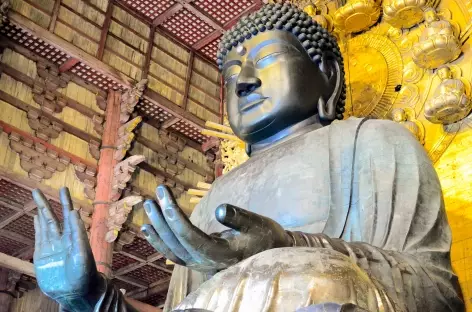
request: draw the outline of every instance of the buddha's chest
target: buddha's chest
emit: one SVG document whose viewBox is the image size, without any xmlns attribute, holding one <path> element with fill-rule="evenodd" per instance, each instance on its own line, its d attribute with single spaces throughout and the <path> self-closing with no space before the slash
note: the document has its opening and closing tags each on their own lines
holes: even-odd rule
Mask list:
<svg viewBox="0 0 472 312">
<path fill-rule="evenodd" d="M 214 211 L 221 204 L 228 203 L 272 218 L 286 228 L 301 230 L 308 232 L 322 232 L 328 218 L 332 199 L 331 187 L 340 188 L 342 170 L 340 160 L 334 161 L 330 154 L 329 139 L 318 136 L 318 140 L 311 140 L 301 139 L 252 158 L 248 162 L 215 183 L 207 198 L 196 209 L 192 217 L 192 221 L 205 231 L 209 233 L 222 231 L 224 227 L 215 220 Z"/>
</svg>

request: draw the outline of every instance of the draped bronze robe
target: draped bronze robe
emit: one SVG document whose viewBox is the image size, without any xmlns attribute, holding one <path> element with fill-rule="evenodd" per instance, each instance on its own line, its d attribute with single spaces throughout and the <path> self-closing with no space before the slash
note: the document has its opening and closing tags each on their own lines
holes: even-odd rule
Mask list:
<svg viewBox="0 0 472 312">
<path fill-rule="evenodd" d="M 406 129 L 390 121 L 368 120 L 359 127 L 361 119 L 351 118 L 320 129 L 305 129 L 305 132 L 252 156 L 246 163 L 215 181 L 207 196 L 197 205 L 191 217 L 193 223 L 207 233 L 220 232 L 227 229 L 216 221 L 214 211 L 219 204 L 228 203 L 270 217 L 289 230 L 316 234 L 322 233 L 332 238 L 339 238 L 347 242 L 362 242 L 398 256 L 393 258 L 416 263 L 412 272 L 400 272 L 397 265 L 382 257 L 368 264 L 373 268 L 369 273 L 377 279 L 390 297 L 401 307 L 421 311 L 463 311 L 463 305 L 457 279 L 451 269 L 450 260 L 451 233 L 447 221 L 439 180 L 433 167 L 423 148 Z M 196 290 L 209 277 L 176 265 L 171 283 L 166 304 L 166 311 L 170 311 L 192 291 Z M 359 137 L 355 145 L 356 130 Z M 402 288 L 398 290 L 398 283 L 402 283 Z M 374 267 L 382 268 L 379 273 Z"/>
</svg>

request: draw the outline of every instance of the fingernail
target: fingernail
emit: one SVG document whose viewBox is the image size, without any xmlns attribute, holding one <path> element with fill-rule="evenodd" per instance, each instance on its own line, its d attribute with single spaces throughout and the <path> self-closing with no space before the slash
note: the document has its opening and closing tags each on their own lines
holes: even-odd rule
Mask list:
<svg viewBox="0 0 472 312">
<path fill-rule="evenodd" d="M 151 206 L 149 202 L 147 201 L 146 201 L 143 206 L 144 206 L 144 208 L 147 214 L 150 214 L 151 212 Z"/>
<path fill-rule="evenodd" d="M 160 200 L 164 199 L 165 195 L 165 191 L 163 186 L 158 186 L 157 191 L 157 195 L 159 199 Z"/>
<path fill-rule="evenodd" d="M 148 236 L 148 233 L 146 227 L 143 226 L 141 229 L 142 233 L 146 236 Z"/>
<path fill-rule="evenodd" d="M 164 213 L 165 213 L 168 218 L 173 219 L 175 215 L 173 210 L 171 209 L 166 209 Z"/>
</svg>

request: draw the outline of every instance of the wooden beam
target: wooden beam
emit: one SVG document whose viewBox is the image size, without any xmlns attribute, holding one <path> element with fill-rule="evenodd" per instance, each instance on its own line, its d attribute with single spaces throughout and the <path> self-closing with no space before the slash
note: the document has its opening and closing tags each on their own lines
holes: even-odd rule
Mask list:
<svg viewBox="0 0 472 312">
<path fill-rule="evenodd" d="M 89 143 L 93 141 L 101 142 L 101 139 L 84 131 L 73 126 L 55 117 L 50 114 L 40 110 L 12 96 L 7 93 L 0 90 L 0 100 L 4 101 L 17 108 L 26 112 L 33 111 L 37 112 L 40 116 L 44 116 L 50 120 L 51 122 L 55 122 L 59 124 L 63 127 L 63 130 Z M 39 137 L 35 139 L 40 140 Z M 48 142 L 42 141 L 46 143 Z"/>
<path fill-rule="evenodd" d="M 188 106 L 189 95 L 193 70 L 195 56 L 195 52 L 191 52 L 189 58 L 186 76 L 185 88 L 183 100 L 182 102 L 184 106 L 185 111 L 186 110 Z"/>
<path fill-rule="evenodd" d="M 161 259 L 165 257 L 160 253 L 158 252 L 155 253 L 149 256 L 146 260 L 147 262 L 151 262 L 151 263 Z"/>
<path fill-rule="evenodd" d="M 133 79 L 120 72 L 114 68 L 106 64 L 67 41 L 51 33 L 15 11 L 10 11 L 9 18 L 11 22 L 35 36 L 40 38 L 58 49 L 66 53 L 71 57 L 77 58 L 82 62 L 107 76 L 111 79 L 116 81 L 122 84 L 126 87 L 131 87 L 134 83 Z"/>
<path fill-rule="evenodd" d="M 98 59 L 102 61 L 105 48 L 108 32 L 111 24 L 111 20 L 113 12 L 114 4 L 115 0 L 110 0 L 108 4 L 108 7 L 106 13 L 104 22 L 102 28 L 101 35 L 98 47 L 97 58 Z"/>
<path fill-rule="evenodd" d="M 0 198 L 0 206 L 2 206 L 15 211 L 18 212 L 23 212 L 24 210 L 23 206 L 17 204 L 13 202 L 2 196 Z"/>
<path fill-rule="evenodd" d="M 148 263 L 147 265 L 152 266 L 152 267 L 164 272 L 172 274 L 173 271 L 169 269 L 163 267 L 152 263 Z"/>
<path fill-rule="evenodd" d="M 62 73 L 69 71 L 72 68 L 77 64 L 81 61 L 80 60 L 76 58 L 71 57 L 59 67 L 59 72 Z"/>
<path fill-rule="evenodd" d="M 20 129 L 6 123 L 0 120 L 0 128 L 5 132 L 9 134 L 13 132 L 20 134 L 21 136 L 29 139 L 36 143 L 39 143 L 43 145 L 48 149 L 57 152 L 61 156 L 65 156 L 69 158 L 72 164 L 83 164 L 93 169 L 97 169 L 97 165 L 87 160 L 73 154 L 53 145 L 52 144 L 30 134 Z M 1 97 L 1 90 L 0 92 L 0 99 Z"/>
<path fill-rule="evenodd" d="M 186 121 L 199 130 L 202 130 L 204 127 L 205 121 L 185 110 L 181 107 L 154 91 L 147 88 L 144 93 L 144 97 L 151 102 L 165 110 L 171 113 L 175 116 Z"/>
<path fill-rule="evenodd" d="M 163 129 L 167 129 L 181 120 L 182 119 L 177 118 L 173 118 L 168 120 L 163 123 L 162 124 L 161 128 Z"/>
<path fill-rule="evenodd" d="M 32 263 L 25 261 L 19 259 L 5 254 L 0 252 L 0 266 L 29 276 L 33 277 L 37 276 L 35 274 L 34 268 Z"/>
<path fill-rule="evenodd" d="M 150 33 L 150 35 L 148 39 L 148 47 L 142 73 L 142 79 L 147 79 L 149 71 L 150 64 L 152 56 L 152 52 L 154 43 L 155 34 L 156 30 L 156 26 L 151 26 Z"/>
<path fill-rule="evenodd" d="M 156 285 L 151 284 L 149 288 L 145 290 L 139 291 L 129 292 L 129 296 L 137 300 L 142 300 L 147 298 L 152 295 L 160 293 L 165 291 L 169 288 L 170 276 L 169 278 L 161 279 L 160 279 Z"/>
<path fill-rule="evenodd" d="M 61 0 L 55 0 L 51 18 L 48 29 L 49 29 L 50 32 L 54 32 L 58 15 L 59 13 L 61 2 Z"/>
<path fill-rule="evenodd" d="M 95 116 L 99 116 L 104 117 L 102 114 L 76 101 L 71 99 L 57 91 L 52 92 L 58 97 L 65 99 L 67 103 L 67 106 L 92 119 Z M 10 66 L 6 64 L 0 63 L 0 71 L 30 87 L 33 88 L 34 84 L 34 79 Z"/>
<path fill-rule="evenodd" d="M 181 133 L 174 130 L 168 127 L 167 131 L 171 132 L 179 137 L 185 140 L 188 147 L 192 148 L 201 153 L 203 153 L 202 149 L 201 144 L 198 143 L 181 134 Z M 157 129 L 161 129 L 161 124 L 157 122 L 158 121 L 152 119 L 150 120 L 148 119 L 143 120 L 149 125 Z"/>
<path fill-rule="evenodd" d="M 12 239 L 15 241 L 25 244 L 29 246 L 33 246 L 34 245 L 34 241 L 24 236 L 8 230 L 0 229 L 0 236 Z"/>
<path fill-rule="evenodd" d="M 155 152 L 159 154 L 162 154 L 168 157 L 176 157 L 178 162 L 183 163 L 185 167 L 192 171 L 205 177 L 207 175 L 213 175 L 214 172 L 208 171 L 196 164 L 170 152 L 165 149 L 165 147 L 157 143 L 142 136 L 137 136 L 136 141 L 141 144 Z"/>
<path fill-rule="evenodd" d="M 6 226 L 12 222 L 18 219 L 24 215 L 24 212 L 20 211 L 22 212 L 18 212 L 5 219 L 1 222 L 0 223 L 0 229 L 4 228 Z"/>
<path fill-rule="evenodd" d="M 163 176 L 168 179 L 172 180 L 184 186 L 185 190 L 187 190 L 193 187 L 193 186 L 187 183 L 182 181 L 166 172 L 159 169 L 145 162 L 142 162 L 137 166 L 143 170 L 148 172 L 154 175 L 159 175 Z M 134 155 L 132 154 L 131 154 L 129 155 Z"/>
<path fill-rule="evenodd" d="M 224 31 L 223 27 L 215 20 L 211 17 L 199 10 L 190 3 L 189 3 L 185 0 L 178 0 L 183 6 L 185 8 L 189 11 L 191 12 L 216 30 Z"/>
<path fill-rule="evenodd" d="M 168 9 L 166 11 L 155 18 L 152 24 L 155 26 L 158 26 L 162 24 L 183 8 L 182 4 L 178 3 L 176 3 Z"/>
<path fill-rule="evenodd" d="M 145 288 L 144 289 L 148 288 L 148 284 L 146 284 L 146 283 L 134 278 L 122 275 L 120 276 L 118 276 L 114 277 L 114 278 L 122 281 L 127 283 L 141 288 L 141 289 Z"/>
<path fill-rule="evenodd" d="M 218 38 L 222 35 L 222 31 L 220 30 L 216 30 L 214 31 L 205 37 L 200 40 L 192 46 L 193 49 L 198 50 L 202 49 L 204 47 L 208 44 L 212 42 Z"/>
<path fill-rule="evenodd" d="M 148 264 L 145 262 L 141 262 L 143 263 L 134 263 L 122 268 L 117 271 L 113 273 L 114 278 L 115 277 L 127 274 L 128 273 L 144 266 Z"/>
<path fill-rule="evenodd" d="M 128 257 L 135 260 L 139 262 L 146 262 L 146 260 L 139 257 L 135 255 L 125 251 L 121 250 L 120 252 L 117 252 L 124 256 Z"/>
</svg>

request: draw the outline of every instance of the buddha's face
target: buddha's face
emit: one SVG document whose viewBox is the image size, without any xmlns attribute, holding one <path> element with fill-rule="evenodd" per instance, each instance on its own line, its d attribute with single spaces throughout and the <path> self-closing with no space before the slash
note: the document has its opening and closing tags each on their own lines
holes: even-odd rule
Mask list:
<svg viewBox="0 0 472 312">
<path fill-rule="evenodd" d="M 223 65 L 223 74 L 225 81 L 227 108 L 230 125 L 237 136 L 246 142 L 251 144 L 259 142 L 276 134 L 280 131 L 309 117 L 317 114 L 317 104 L 320 96 L 328 96 L 333 88 L 329 87 L 328 76 L 322 72 L 319 65 L 313 62 L 297 38 L 290 32 L 279 30 L 273 30 L 260 33 L 244 42 L 229 52 Z"/>
</svg>

